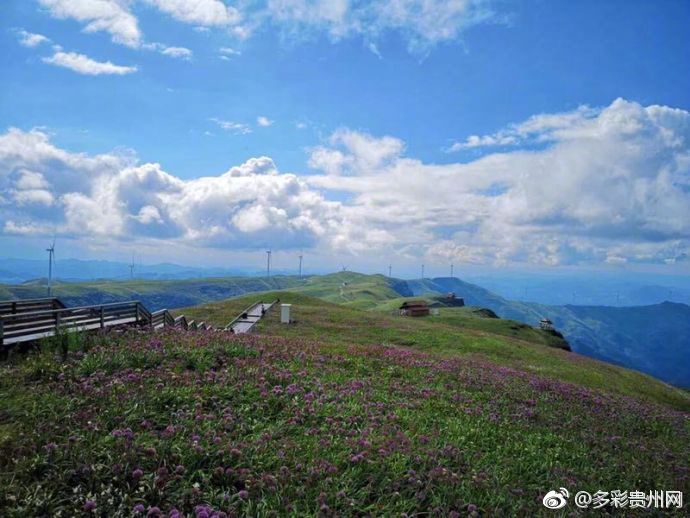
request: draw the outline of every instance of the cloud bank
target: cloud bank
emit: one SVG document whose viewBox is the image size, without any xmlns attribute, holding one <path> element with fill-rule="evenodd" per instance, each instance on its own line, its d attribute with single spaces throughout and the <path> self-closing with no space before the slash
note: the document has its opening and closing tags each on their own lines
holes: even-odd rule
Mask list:
<svg viewBox="0 0 690 518">
<path fill-rule="evenodd" d="M 377 256 L 383 253 L 440 262 L 549 265 L 623 263 L 669 263 L 686 261 L 690 254 L 690 112 L 618 99 L 604 109 L 582 108 L 571 112 L 539 115 L 500 131 L 515 138 L 513 147 L 466 163 L 430 164 L 406 156 L 406 143 L 392 136 L 378 137 L 346 129 L 337 130 L 322 145 L 309 150 L 310 174 L 281 173 L 269 157 L 257 157 L 218 175 L 183 181 L 153 163 L 139 164 L 131 154 L 84 155 L 61 150 L 43 131 L 11 129 L 0 137 L 0 229 L 3 234 L 93 236 L 116 240 L 163 239 L 221 249 L 314 248 L 323 253 L 346 253 Z M 539 149 L 520 148 L 521 138 L 544 143 Z"/>
</svg>

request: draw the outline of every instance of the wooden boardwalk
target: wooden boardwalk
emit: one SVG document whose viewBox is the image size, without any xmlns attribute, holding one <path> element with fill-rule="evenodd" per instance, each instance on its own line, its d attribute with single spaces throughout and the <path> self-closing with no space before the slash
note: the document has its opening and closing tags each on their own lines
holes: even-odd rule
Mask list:
<svg viewBox="0 0 690 518">
<path fill-rule="evenodd" d="M 277 301 L 269 303 L 258 302 L 252 305 L 226 326 L 225 330 L 231 330 L 236 334 L 240 334 L 248 332 L 264 315 Z"/>
<path fill-rule="evenodd" d="M 121 326 L 136 326 L 156 330 L 168 327 L 196 330 L 216 329 L 204 322 L 188 321 L 184 315 L 175 318 L 166 308 L 152 313 L 138 301 L 134 301 L 70 308 L 67 308 L 58 298 L 7 301 L 0 301 L 0 350 L 22 343 L 31 342 L 50 337 L 62 332 L 78 332 L 110 328 Z M 259 302 L 251 305 L 224 328 L 238 334 L 247 333 L 277 301 L 269 303 Z"/>
<path fill-rule="evenodd" d="M 0 301 L 0 349 L 7 348 L 17 344 L 34 341 L 53 336 L 62 332 L 77 332 L 109 328 L 126 325 L 161 329 L 168 327 L 176 327 L 184 329 L 214 329 L 204 323 L 188 322 L 184 316 L 174 318 L 167 309 L 151 312 L 138 301 L 69 308 L 56 298 L 12 301 Z"/>
</svg>

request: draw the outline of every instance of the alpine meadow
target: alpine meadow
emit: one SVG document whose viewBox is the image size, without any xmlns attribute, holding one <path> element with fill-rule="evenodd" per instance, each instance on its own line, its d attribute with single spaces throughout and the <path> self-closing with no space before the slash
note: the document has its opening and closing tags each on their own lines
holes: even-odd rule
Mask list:
<svg viewBox="0 0 690 518">
<path fill-rule="evenodd" d="M 275 517 L 470 517 L 689 516 L 690 490 L 690 2 L 629 0 L 6 0 L 0 11 L 0 517 L 270 518 Z"/>
</svg>

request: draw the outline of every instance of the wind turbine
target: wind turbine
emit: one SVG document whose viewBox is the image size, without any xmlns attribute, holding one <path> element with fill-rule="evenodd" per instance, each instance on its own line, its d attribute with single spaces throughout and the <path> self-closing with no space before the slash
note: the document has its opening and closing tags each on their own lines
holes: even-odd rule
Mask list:
<svg viewBox="0 0 690 518">
<path fill-rule="evenodd" d="M 421 278 L 424 279 L 424 274 L 425 266 L 423 263 L 421 266 Z"/>
<path fill-rule="evenodd" d="M 302 269 L 303 255 L 302 251 L 300 251 L 299 260 L 299 278 L 302 279 Z"/>
<path fill-rule="evenodd" d="M 391 278 L 392 278 L 392 266 L 393 265 L 389 264 L 388 269 L 388 277 Z"/>
<path fill-rule="evenodd" d="M 52 271 L 54 262 L 55 244 L 55 237 L 52 243 L 49 248 L 46 249 L 47 252 L 49 252 L 49 262 L 48 283 L 48 297 L 50 297 L 52 292 Z"/>
<path fill-rule="evenodd" d="M 270 274 L 271 258 L 271 251 L 270 249 L 266 251 L 267 257 L 267 277 L 270 278 Z"/>
<path fill-rule="evenodd" d="M 135 268 L 134 253 L 132 255 L 132 260 L 129 266 L 130 272 L 130 278 L 133 279 L 133 273 Z"/>
<path fill-rule="evenodd" d="M 450 277 L 453 278 L 453 275 L 454 267 L 453 263 L 451 263 L 450 268 Z"/>
</svg>

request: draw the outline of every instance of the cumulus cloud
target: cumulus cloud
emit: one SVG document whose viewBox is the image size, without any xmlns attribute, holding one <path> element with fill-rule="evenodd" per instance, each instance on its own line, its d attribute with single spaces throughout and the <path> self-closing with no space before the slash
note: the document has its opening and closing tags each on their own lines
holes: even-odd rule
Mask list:
<svg viewBox="0 0 690 518">
<path fill-rule="evenodd" d="M 346 206 L 350 219 L 387 231 L 401 250 L 433 258 L 482 263 L 520 262 L 551 265 L 584 262 L 621 261 L 666 262 L 687 256 L 690 245 L 690 112 L 662 106 L 647 106 L 619 99 L 604 109 L 583 108 L 566 114 L 540 115 L 515 126 L 516 139 L 524 135 L 547 143 L 543 149 L 494 153 L 469 163 L 436 165 L 405 157 L 403 143 L 391 137 L 378 138 L 344 130 L 336 132 L 329 145 L 312 149 L 310 164 L 324 173 L 308 178 L 313 186 L 352 193 L 352 201 Z"/>
<path fill-rule="evenodd" d="M 28 32 L 22 29 L 16 31 L 19 38 L 19 43 L 23 46 L 29 48 L 33 48 L 38 46 L 43 43 L 49 43 L 51 40 L 45 36 L 40 34 Z"/>
<path fill-rule="evenodd" d="M 398 158 L 404 150 L 404 142 L 399 139 L 388 136 L 377 138 L 367 134 L 358 132 L 345 128 L 341 128 L 332 134 L 329 140 L 329 146 L 320 146 L 313 149 L 309 161 L 310 167 L 322 170 L 331 175 L 352 174 L 358 174 L 369 171 L 373 171 L 387 164 L 392 160 Z"/>
<path fill-rule="evenodd" d="M 185 181 L 165 171 L 156 163 L 138 164 L 130 153 L 92 156 L 67 152 L 55 146 L 48 135 L 39 130 L 25 131 L 11 129 L 0 137 L 0 195 L 4 201 L 0 206 L 0 233 L 22 235 L 56 234 L 78 238 L 93 238 L 131 240 L 166 239 L 199 246 L 250 250 L 270 246 L 278 248 L 307 247 L 320 243 L 329 248 L 347 231 L 338 203 L 326 200 L 296 175 L 280 173 L 271 159 L 266 157 L 254 158 L 219 175 Z"/>
<path fill-rule="evenodd" d="M 137 18 L 130 12 L 128 3 L 120 0 L 39 0 L 40 4 L 54 17 L 62 19 L 73 19 L 84 24 L 84 31 L 90 33 L 103 31 L 109 33 L 114 42 L 132 47 L 136 47 L 140 45 L 142 37 Z"/>
<path fill-rule="evenodd" d="M 340 128 L 321 145 L 310 150 L 311 175 L 282 174 L 269 157 L 254 158 L 219 175 L 184 181 L 153 163 L 138 164 L 130 153 L 95 155 L 71 153 L 56 147 L 44 132 L 12 129 L 0 137 L 0 230 L 20 235 L 58 234 L 119 239 L 166 239 L 198 246 L 252 249 L 311 246 L 326 254 L 339 250 L 378 258 L 383 252 L 435 262 L 558 265 L 580 263 L 675 263 L 690 258 L 690 112 L 663 106 L 646 106 L 620 99 L 601 109 L 583 109 L 563 114 L 540 115 L 518 125 L 532 138 L 545 139 L 539 148 L 511 149 L 464 163 L 432 164 L 406 156 L 405 142 L 392 136 L 381 137 Z"/>
<path fill-rule="evenodd" d="M 57 51 L 50 57 L 42 58 L 45 63 L 60 67 L 69 69 L 80 74 L 87 75 L 126 75 L 137 71 L 137 66 L 128 66 L 116 65 L 109 61 L 101 62 L 92 59 L 85 55 L 72 52 Z"/>
</svg>

